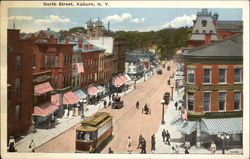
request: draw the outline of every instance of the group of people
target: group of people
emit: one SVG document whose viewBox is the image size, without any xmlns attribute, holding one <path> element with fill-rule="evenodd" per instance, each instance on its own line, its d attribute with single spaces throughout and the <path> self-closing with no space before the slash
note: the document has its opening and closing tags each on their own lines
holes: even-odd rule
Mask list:
<svg viewBox="0 0 250 159">
<path fill-rule="evenodd" d="M 170 139 L 171 137 L 168 131 L 167 129 L 167 131 L 164 129 L 163 128 L 162 135 L 163 141 L 165 144 L 172 145 L 170 143 Z"/>
<path fill-rule="evenodd" d="M 145 103 L 144 107 L 142 109 L 142 115 L 143 113 L 147 114 L 151 114 L 151 110 L 149 105 L 146 103 Z M 136 109 L 139 109 L 139 106 L 140 104 L 138 100 L 135 105 L 136 105 Z"/>
</svg>

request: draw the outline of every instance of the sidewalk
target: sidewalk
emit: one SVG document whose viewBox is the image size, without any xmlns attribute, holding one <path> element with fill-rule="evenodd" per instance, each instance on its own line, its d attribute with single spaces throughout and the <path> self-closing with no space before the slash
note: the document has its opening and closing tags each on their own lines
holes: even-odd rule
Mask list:
<svg viewBox="0 0 250 159">
<path fill-rule="evenodd" d="M 17 149 L 17 152 L 31 152 L 31 150 L 29 147 L 31 140 L 33 140 L 36 148 L 49 141 L 68 130 L 81 122 L 84 119 L 81 119 L 81 115 L 75 117 L 72 116 L 67 118 L 57 118 L 57 123 L 58 123 L 55 128 L 49 129 L 37 129 L 37 133 L 31 133 L 25 136 L 23 136 L 23 139 L 19 140 L 16 144 L 15 148 Z M 89 105 L 87 106 L 88 110 L 84 112 L 85 117 L 88 117 L 104 108 L 103 102 L 101 101 L 96 105 Z M 134 90 L 134 86 L 129 86 L 127 91 L 125 92 L 118 93 L 119 96 L 123 96 Z M 109 102 L 109 98 L 107 95 L 106 97 L 101 100 L 107 100 L 105 101 Z M 144 82 L 144 77 L 143 77 L 136 82 Z M 145 76 L 145 80 L 147 80 L 152 76 Z"/>
<path fill-rule="evenodd" d="M 161 153 L 174 154 L 172 147 L 173 146 L 175 147 L 177 144 L 179 147 L 179 154 L 184 154 L 184 148 L 180 147 L 184 142 L 181 134 L 178 130 L 178 125 L 170 125 L 170 122 L 178 115 L 179 111 L 176 111 L 175 108 L 174 103 L 177 101 L 182 99 L 184 94 L 184 88 L 183 88 L 179 90 L 179 94 L 178 96 L 177 91 L 174 91 L 173 101 L 170 102 L 165 111 L 164 117 L 165 121 L 165 124 L 163 125 L 160 123 L 160 126 L 158 130 L 155 135 L 156 143 L 155 148 L 156 146 L 156 151 L 151 152 L 154 153 Z M 200 148 L 195 147 L 197 146 L 193 146 L 189 149 L 189 153 L 192 154 L 211 154 L 209 150 L 202 147 Z M 168 130 L 170 134 L 171 138 L 171 141 L 170 139 L 171 146 L 167 144 L 163 143 L 162 135 L 162 131 L 163 129 Z M 225 151 L 225 154 L 233 154 L 235 155 L 244 153 L 242 152 L 244 151 L 240 148 L 233 148 L 228 151 Z M 217 150 L 215 154 L 219 154 L 218 155 L 222 154 L 222 150 Z"/>
</svg>

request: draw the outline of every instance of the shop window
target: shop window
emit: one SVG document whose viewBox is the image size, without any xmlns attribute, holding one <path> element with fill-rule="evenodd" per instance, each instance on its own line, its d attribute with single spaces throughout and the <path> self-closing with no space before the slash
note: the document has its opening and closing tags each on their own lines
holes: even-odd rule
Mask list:
<svg viewBox="0 0 250 159">
<path fill-rule="evenodd" d="M 20 105 L 16 105 L 15 108 L 15 117 L 16 121 L 19 121 L 20 119 Z"/>
<path fill-rule="evenodd" d="M 219 71 L 219 82 L 222 83 L 226 83 L 226 69 L 224 68 L 220 68 Z"/>
<path fill-rule="evenodd" d="M 234 82 L 242 82 L 242 69 L 240 68 L 235 68 L 234 71 Z"/>
<path fill-rule="evenodd" d="M 188 92 L 188 104 L 187 102 L 188 107 L 188 111 L 193 111 L 194 109 L 194 93 L 192 92 Z"/>
<path fill-rule="evenodd" d="M 227 109 L 225 109 L 226 103 L 226 92 L 219 92 L 219 110 L 222 111 Z"/>
<path fill-rule="evenodd" d="M 208 68 L 204 69 L 204 81 L 202 82 L 206 83 L 210 83 L 211 81 L 211 69 L 206 69 Z"/>
<path fill-rule="evenodd" d="M 16 78 L 15 86 L 16 90 L 15 88 L 16 91 L 16 94 L 20 94 L 21 92 L 21 78 L 19 77 L 20 78 Z"/>
<path fill-rule="evenodd" d="M 18 55 L 16 57 L 16 69 L 21 69 L 21 57 L 22 56 Z"/>
<path fill-rule="evenodd" d="M 187 71 L 188 77 L 187 78 L 187 82 L 190 83 L 194 83 L 195 81 L 195 69 L 192 68 L 188 68 Z"/>
<path fill-rule="evenodd" d="M 234 92 L 234 108 L 235 110 L 239 110 L 240 109 L 241 99 L 241 93 L 239 92 Z"/>
<path fill-rule="evenodd" d="M 203 107 L 204 111 L 210 111 L 211 96 L 211 93 L 209 92 L 204 92 L 203 95 L 203 103 L 204 109 Z"/>
</svg>

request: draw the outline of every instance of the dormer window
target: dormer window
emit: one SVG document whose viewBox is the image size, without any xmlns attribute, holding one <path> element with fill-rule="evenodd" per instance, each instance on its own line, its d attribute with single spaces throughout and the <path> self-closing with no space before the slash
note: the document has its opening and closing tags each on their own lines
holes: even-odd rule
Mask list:
<svg viewBox="0 0 250 159">
<path fill-rule="evenodd" d="M 207 21 L 206 20 L 202 20 L 202 27 L 206 27 L 207 25 Z"/>
<path fill-rule="evenodd" d="M 199 30 L 195 30 L 195 33 L 198 34 L 199 34 Z"/>
<path fill-rule="evenodd" d="M 211 30 L 208 32 L 211 34 L 213 34 L 213 31 Z"/>
<path fill-rule="evenodd" d="M 202 33 L 205 34 L 207 32 L 204 30 L 202 30 Z"/>
</svg>

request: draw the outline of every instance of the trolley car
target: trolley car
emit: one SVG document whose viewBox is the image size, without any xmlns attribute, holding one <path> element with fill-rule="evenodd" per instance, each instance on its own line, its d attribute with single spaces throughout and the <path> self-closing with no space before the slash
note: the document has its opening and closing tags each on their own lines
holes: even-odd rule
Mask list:
<svg viewBox="0 0 250 159">
<path fill-rule="evenodd" d="M 88 152 L 92 153 L 96 152 L 100 152 L 104 145 L 108 143 L 111 140 L 112 136 L 113 127 L 112 124 L 112 117 L 109 113 L 103 112 L 98 112 L 85 119 L 81 122 L 81 126 L 77 127 L 76 130 L 76 152 Z"/>
</svg>

